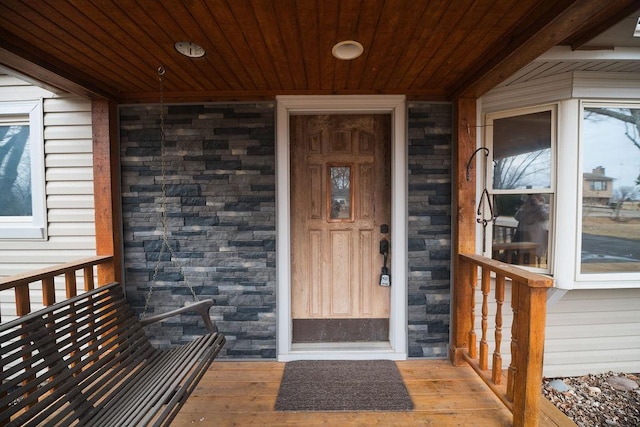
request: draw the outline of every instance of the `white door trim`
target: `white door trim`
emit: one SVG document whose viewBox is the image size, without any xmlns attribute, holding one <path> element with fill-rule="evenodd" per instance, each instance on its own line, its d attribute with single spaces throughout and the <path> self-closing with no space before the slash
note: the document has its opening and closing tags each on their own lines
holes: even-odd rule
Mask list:
<svg viewBox="0 0 640 427">
<path fill-rule="evenodd" d="M 382 359 L 403 360 L 407 358 L 407 279 L 408 275 L 407 232 L 407 171 L 406 100 L 404 96 L 390 95 L 329 96 L 278 96 L 276 117 L 276 242 L 277 324 L 277 357 L 279 361 L 302 359 Z M 391 219 L 391 261 L 390 270 L 392 281 L 390 300 L 390 341 L 388 346 L 368 346 L 364 343 L 362 347 L 338 346 L 334 348 L 317 347 L 293 348 L 291 341 L 292 333 L 291 305 L 290 188 L 289 144 L 290 134 L 289 113 L 348 113 L 380 113 L 392 114 L 392 177 L 391 190 L 392 196 Z"/>
</svg>

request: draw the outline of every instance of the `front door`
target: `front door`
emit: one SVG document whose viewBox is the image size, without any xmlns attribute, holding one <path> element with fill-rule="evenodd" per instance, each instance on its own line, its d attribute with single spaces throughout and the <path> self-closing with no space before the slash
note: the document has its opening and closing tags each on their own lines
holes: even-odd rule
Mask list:
<svg viewBox="0 0 640 427">
<path fill-rule="evenodd" d="M 390 266 L 390 254 L 385 257 L 381 252 L 381 240 L 390 241 L 391 182 L 390 175 L 391 116 L 383 114 L 337 114 L 333 115 L 291 115 L 290 120 L 291 148 L 290 152 L 291 188 L 291 303 L 294 343 L 321 342 L 389 341 L 389 286 L 381 286 L 381 273 L 386 259 L 386 267 Z"/>
</svg>

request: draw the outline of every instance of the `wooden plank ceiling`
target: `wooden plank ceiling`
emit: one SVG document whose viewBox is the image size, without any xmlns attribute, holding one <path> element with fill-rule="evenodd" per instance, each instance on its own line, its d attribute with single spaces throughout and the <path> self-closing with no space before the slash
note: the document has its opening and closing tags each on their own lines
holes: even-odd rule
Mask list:
<svg viewBox="0 0 640 427">
<path fill-rule="evenodd" d="M 640 7 L 638 0 L 330 0 L 52 0 L 26 1 L 4 0 L 0 3 L 0 66 L 58 88 L 95 98 L 109 98 L 121 102 L 157 102 L 159 87 L 158 66 L 165 68 L 164 84 L 166 100 L 183 101 L 196 100 L 269 99 L 279 94 L 404 94 L 411 99 L 446 100 L 461 96 L 477 97 L 493 87 L 554 45 L 565 43 L 576 48 Z M 364 55 L 351 61 L 336 60 L 331 53 L 332 45 L 343 40 L 358 40 L 364 47 Z M 199 59 L 189 59 L 177 53 L 173 46 L 176 41 L 193 41 L 206 48 L 206 55 Z"/>
</svg>

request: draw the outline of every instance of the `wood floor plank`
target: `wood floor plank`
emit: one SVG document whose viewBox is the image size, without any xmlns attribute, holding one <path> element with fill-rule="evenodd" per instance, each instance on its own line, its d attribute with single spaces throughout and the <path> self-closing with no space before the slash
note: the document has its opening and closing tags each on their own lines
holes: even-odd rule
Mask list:
<svg viewBox="0 0 640 427">
<path fill-rule="evenodd" d="M 455 367 L 445 360 L 416 360 L 396 362 L 414 403 L 414 411 L 404 412 L 275 412 L 274 407 L 285 364 L 276 362 L 238 362 L 228 361 L 214 362 L 175 419 L 171 426 L 243 426 L 247 425 L 290 426 L 415 426 L 510 426 L 512 422 L 511 414 L 470 367 Z M 540 427 L 564 425 L 550 422 L 550 417 L 545 415 L 541 419 Z"/>
<path fill-rule="evenodd" d="M 240 361 L 236 362 L 227 360 L 221 361 L 215 360 L 209 368 L 212 371 L 222 371 L 229 370 L 233 371 L 252 370 L 267 370 L 272 372 L 275 371 L 284 371 L 285 363 L 280 363 L 271 361 L 267 362 L 255 361 Z"/>
<path fill-rule="evenodd" d="M 192 394 L 187 401 L 189 405 L 185 404 L 180 412 L 220 413 L 244 414 L 248 412 L 269 412 L 274 411 L 275 406 L 276 396 L 257 396 L 253 395 L 225 397 L 221 398 L 212 398 L 208 396 L 195 396 Z"/>
<path fill-rule="evenodd" d="M 369 412 L 365 413 L 345 412 L 310 412 L 286 413 L 280 412 L 248 414 L 240 418 L 233 414 L 195 413 L 180 415 L 171 426 L 214 425 L 218 426 L 247 425 L 259 425 L 278 426 L 282 425 L 313 426 L 441 426 L 476 426 L 488 427 L 511 426 L 511 416 L 494 410 L 470 410 L 456 413 L 402 412 Z"/>
<path fill-rule="evenodd" d="M 466 410 L 487 409 L 500 409 L 504 407 L 498 399 L 491 393 L 481 393 L 479 394 L 464 394 L 453 397 L 452 395 L 411 395 L 414 405 L 414 411 L 427 411 L 436 412 Z"/>
<path fill-rule="evenodd" d="M 217 382 L 222 381 L 241 382 L 250 381 L 265 382 L 280 381 L 282 376 L 282 372 L 272 372 L 268 370 L 251 370 L 253 371 L 243 370 L 236 371 L 230 370 L 225 371 L 208 371 L 203 378 L 202 381 L 207 382 Z"/>
<path fill-rule="evenodd" d="M 219 383 L 207 382 L 209 383 L 199 384 L 193 392 L 191 396 L 198 396 L 221 397 L 230 396 L 228 397 L 249 395 L 260 396 L 277 395 L 279 388 L 279 382 L 217 382 Z"/>
</svg>

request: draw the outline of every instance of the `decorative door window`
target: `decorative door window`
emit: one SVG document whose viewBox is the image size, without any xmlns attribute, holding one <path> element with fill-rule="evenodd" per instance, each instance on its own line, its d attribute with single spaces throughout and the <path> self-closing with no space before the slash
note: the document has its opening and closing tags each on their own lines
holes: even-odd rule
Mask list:
<svg viewBox="0 0 640 427">
<path fill-rule="evenodd" d="M 328 173 L 330 194 L 329 201 L 329 214 L 328 216 L 330 220 L 350 220 L 353 218 L 352 211 L 352 184 L 351 179 L 352 175 L 351 166 L 347 165 L 339 165 L 341 166 L 330 165 Z"/>
</svg>

